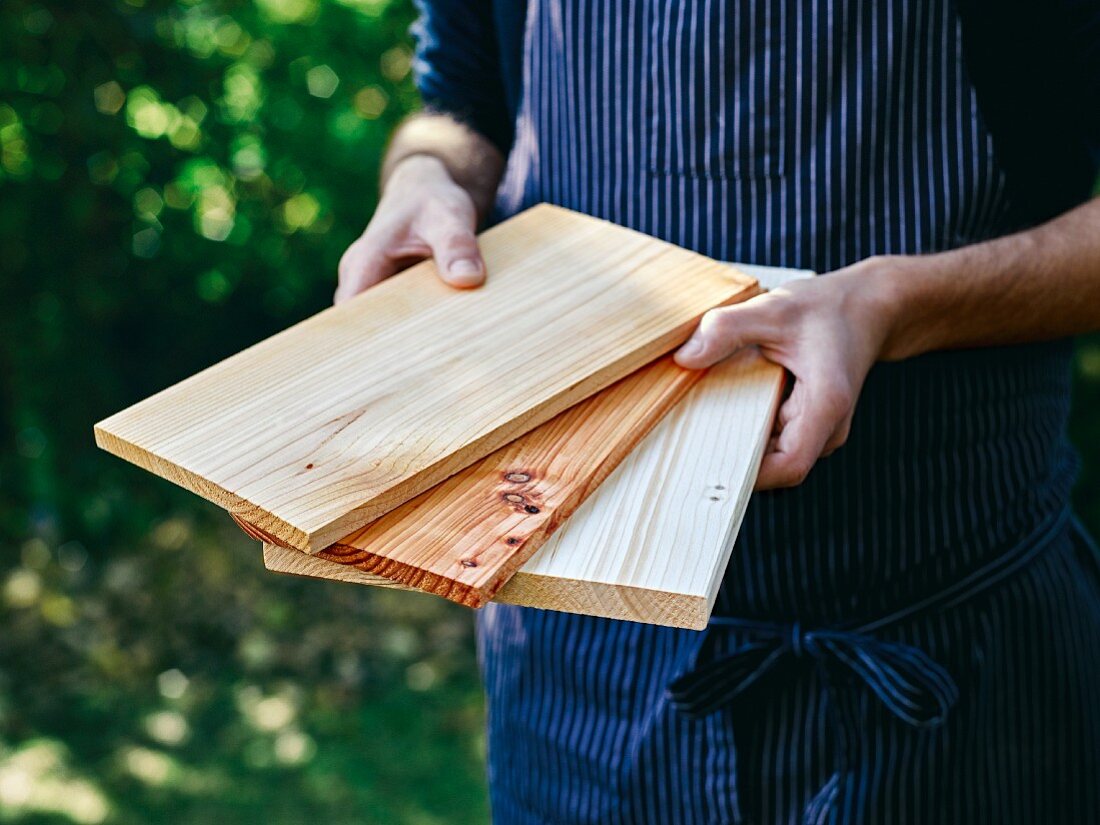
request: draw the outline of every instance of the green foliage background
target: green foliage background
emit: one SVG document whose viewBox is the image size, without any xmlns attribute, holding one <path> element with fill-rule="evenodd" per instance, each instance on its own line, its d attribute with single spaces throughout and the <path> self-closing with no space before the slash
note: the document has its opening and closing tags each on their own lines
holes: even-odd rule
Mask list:
<svg viewBox="0 0 1100 825">
<path fill-rule="evenodd" d="M 469 613 L 439 600 L 281 577 L 263 572 L 258 550 L 215 507 L 93 449 L 92 422 L 322 308 L 331 300 L 336 262 L 373 208 L 377 167 L 387 133 L 417 102 L 410 83 L 407 29 L 412 13 L 407 0 L 107 0 L 75 4 L 5 0 L 0 9 L 0 796 L 0 822 L 474 823 L 486 821 L 481 698 L 476 679 Z M 1095 532 L 1100 528 L 1100 343 L 1085 340 L 1080 346 L 1074 438 L 1087 458 L 1077 502 Z"/>
<path fill-rule="evenodd" d="M 487 821 L 480 691 L 476 679 L 470 613 L 440 600 L 282 577 L 264 572 L 258 550 L 216 508 L 93 449 L 92 422 L 322 308 L 331 301 L 336 263 L 373 209 L 378 161 L 388 132 L 417 102 L 409 77 L 409 3 L 384 0 L 137 0 L 42 4 L 5 0 L 0 7 L 0 729 L 0 822 L 474 823 Z"/>
</svg>

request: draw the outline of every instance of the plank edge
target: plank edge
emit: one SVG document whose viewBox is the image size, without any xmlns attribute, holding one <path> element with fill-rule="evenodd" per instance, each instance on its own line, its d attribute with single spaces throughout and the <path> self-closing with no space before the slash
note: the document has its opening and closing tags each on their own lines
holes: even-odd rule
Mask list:
<svg viewBox="0 0 1100 825">
<path fill-rule="evenodd" d="M 101 426 L 105 422 L 98 422 L 93 428 L 95 443 L 102 450 L 154 475 L 190 491 L 226 510 L 233 517 L 244 521 L 280 541 L 297 548 L 308 546 L 309 537 L 305 532 L 273 515 L 246 499 L 206 480 L 201 476 L 174 462 L 165 459 L 136 445 Z"/>
</svg>

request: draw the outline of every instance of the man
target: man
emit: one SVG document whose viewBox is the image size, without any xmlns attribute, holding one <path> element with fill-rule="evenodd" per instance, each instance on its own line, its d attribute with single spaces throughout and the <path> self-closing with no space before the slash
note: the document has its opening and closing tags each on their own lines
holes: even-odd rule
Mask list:
<svg viewBox="0 0 1100 825">
<path fill-rule="evenodd" d="M 1100 716 L 1088 700 L 1100 678 L 1100 574 L 1095 553 L 1067 513 L 1076 461 L 1064 435 L 1069 399 L 1069 336 L 1100 327 L 1100 200 L 1087 200 L 1094 179 L 1100 18 L 1094 3 L 996 4 L 974 0 L 787 2 L 776 0 L 532 0 L 528 3 L 423 0 L 418 30 L 418 83 L 432 113 L 413 118 L 396 134 L 384 166 L 384 195 L 370 224 L 340 262 L 340 301 L 427 255 L 434 256 L 442 278 L 457 288 L 476 287 L 486 275 L 473 232 L 479 219 L 549 201 L 615 221 L 720 259 L 810 269 L 827 274 L 706 315 L 677 361 L 699 369 L 752 344 L 793 375 L 709 629 L 701 633 L 502 606 L 486 607 L 478 624 L 489 705 L 489 764 L 494 817 L 502 823 L 1072 823 L 1100 821 Z"/>
</svg>

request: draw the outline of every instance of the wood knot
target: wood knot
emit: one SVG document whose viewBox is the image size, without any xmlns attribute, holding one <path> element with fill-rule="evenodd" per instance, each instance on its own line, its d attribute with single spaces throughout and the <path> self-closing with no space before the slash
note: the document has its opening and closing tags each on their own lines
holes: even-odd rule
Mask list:
<svg viewBox="0 0 1100 825">
<path fill-rule="evenodd" d="M 507 493 L 503 495 L 503 499 L 509 502 L 518 504 L 522 504 L 525 500 L 524 496 L 516 493 Z"/>
<path fill-rule="evenodd" d="M 522 471 L 513 471 L 505 474 L 504 479 L 513 483 L 525 483 L 531 480 L 530 474 Z"/>
<path fill-rule="evenodd" d="M 478 562 L 476 560 L 468 559 L 464 559 L 460 562 L 463 567 L 469 568 L 473 568 L 478 566 Z"/>
</svg>

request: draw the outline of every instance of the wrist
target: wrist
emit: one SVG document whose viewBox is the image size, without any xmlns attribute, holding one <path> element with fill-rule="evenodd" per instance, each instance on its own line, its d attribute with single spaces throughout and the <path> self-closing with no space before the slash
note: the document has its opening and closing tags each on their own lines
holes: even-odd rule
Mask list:
<svg viewBox="0 0 1100 825">
<path fill-rule="evenodd" d="M 861 329 L 873 360 L 897 360 L 906 356 L 899 353 L 897 343 L 899 337 L 898 330 L 904 326 L 908 299 L 904 287 L 904 279 L 900 274 L 900 259 L 893 256 L 874 256 L 828 276 L 827 280 L 837 279 L 842 285 L 844 313 L 854 327 Z"/>
<path fill-rule="evenodd" d="M 493 205 L 497 186 L 503 171 L 504 159 L 495 146 L 480 134 L 447 115 L 427 113 L 413 116 L 400 127 L 393 137 L 382 168 L 382 184 L 384 190 L 392 178 L 400 172 L 400 176 L 416 182 L 422 179 L 458 187 L 471 198 L 481 220 L 487 215 Z"/>
<path fill-rule="evenodd" d="M 860 273 L 860 294 L 864 307 L 864 317 L 868 317 L 878 339 L 878 360 L 887 361 L 905 360 L 935 347 L 929 342 L 934 333 L 936 308 L 926 288 L 930 273 L 935 264 L 933 256 L 914 256 L 889 255 L 872 257 L 854 266 Z"/>
<path fill-rule="evenodd" d="M 383 180 L 383 191 L 389 188 L 391 184 L 403 187 L 428 183 L 442 183 L 454 185 L 454 180 L 442 159 L 428 152 L 410 152 L 392 160 L 387 159 Z"/>
</svg>

